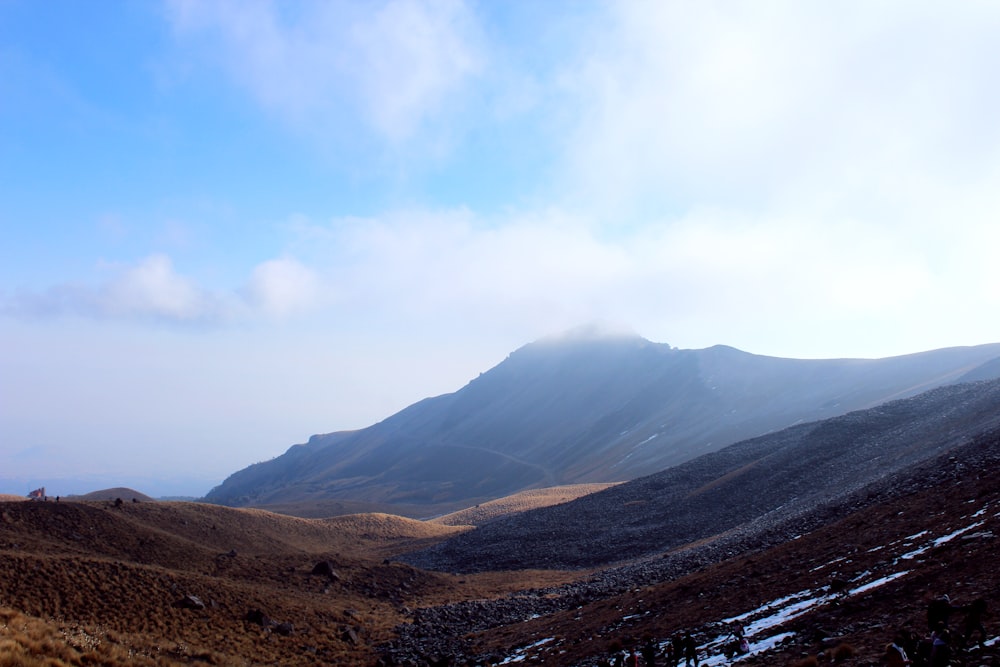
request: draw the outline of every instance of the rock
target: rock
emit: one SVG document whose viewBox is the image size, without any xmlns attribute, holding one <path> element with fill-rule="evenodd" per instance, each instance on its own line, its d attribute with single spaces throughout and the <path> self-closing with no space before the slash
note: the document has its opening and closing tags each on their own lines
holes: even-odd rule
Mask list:
<svg viewBox="0 0 1000 667">
<path fill-rule="evenodd" d="M 261 610 L 256 608 L 247 612 L 243 619 L 246 621 L 258 625 L 265 628 L 268 628 L 277 624 L 277 622 L 272 619 Z"/>
<path fill-rule="evenodd" d="M 351 644 L 356 645 L 360 644 L 360 639 L 356 631 L 353 627 L 349 626 L 345 626 L 342 631 L 341 636 L 342 640 Z"/>
<path fill-rule="evenodd" d="M 288 622 L 283 622 L 277 624 L 274 628 L 274 632 L 280 635 L 285 636 L 291 636 L 294 632 L 294 627 L 292 623 Z"/>
<path fill-rule="evenodd" d="M 189 594 L 174 602 L 174 606 L 179 608 L 199 610 L 205 609 L 206 606 L 202 600 L 197 596 Z"/>
<path fill-rule="evenodd" d="M 334 568 L 333 564 L 328 559 L 317 563 L 312 569 L 311 574 L 314 575 L 327 576 L 332 581 L 339 581 L 341 578 L 338 572 Z"/>
</svg>

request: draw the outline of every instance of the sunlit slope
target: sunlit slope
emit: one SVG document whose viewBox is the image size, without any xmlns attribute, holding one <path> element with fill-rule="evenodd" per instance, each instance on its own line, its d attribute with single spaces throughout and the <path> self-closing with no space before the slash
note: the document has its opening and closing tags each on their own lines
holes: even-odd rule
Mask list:
<svg viewBox="0 0 1000 667">
<path fill-rule="evenodd" d="M 502 517 L 522 512 L 567 502 L 608 488 L 614 483 L 595 483 L 568 485 L 524 491 L 434 518 L 429 523 L 453 526 L 477 526 Z"/>
</svg>

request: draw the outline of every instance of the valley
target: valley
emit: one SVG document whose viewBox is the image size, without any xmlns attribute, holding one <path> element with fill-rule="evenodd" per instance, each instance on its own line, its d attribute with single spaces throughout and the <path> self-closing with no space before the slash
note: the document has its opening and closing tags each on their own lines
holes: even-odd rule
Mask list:
<svg viewBox="0 0 1000 667">
<path fill-rule="evenodd" d="M 752 652 L 738 662 L 747 665 L 794 665 L 823 651 L 847 665 L 877 665 L 882 647 L 900 627 L 924 632 L 927 601 L 946 592 L 960 605 L 982 596 L 992 603 L 1000 592 L 1000 576 L 995 572 L 1000 528 L 1000 429 L 985 430 L 887 478 L 805 511 L 739 530 L 724 529 L 646 556 L 586 567 L 458 571 L 422 568 L 402 562 L 432 546 L 467 539 L 476 528 L 374 513 L 312 520 L 198 503 L 81 501 L 11 501 L 0 503 L 0 651 L 7 664 L 428 665 L 535 664 L 593 667 L 619 649 L 652 642 L 662 649 L 671 637 L 691 631 L 705 665 L 731 664 L 722 654 L 722 641 L 733 622 L 745 626 Z M 547 504 L 555 493 L 504 503 L 506 517 L 493 515 L 481 526 L 504 525 L 620 491 L 624 484 L 559 505 Z M 991 664 L 998 659 L 992 640 L 1000 629 L 991 615 L 987 621 L 991 641 L 954 664 Z M 616 516 L 609 511 L 609 522 L 590 526 L 598 539 L 618 540 L 626 554 L 625 537 L 609 532 Z M 569 547 L 552 537 L 545 548 L 556 556 Z M 720 470 L 713 489 L 741 476 Z"/>
<path fill-rule="evenodd" d="M 860 363 L 868 379 L 881 387 L 845 392 L 844 366 L 814 365 L 802 381 L 827 378 L 842 398 L 852 393 L 864 404 L 888 393 L 894 398 L 811 421 L 777 395 L 797 393 L 785 360 L 758 359 L 729 349 L 699 357 L 635 340 L 526 351 L 532 366 L 550 370 L 526 377 L 519 366 L 496 368 L 464 391 L 425 401 L 357 435 L 334 434 L 236 474 L 222 487 L 272 489 L 261 507 L 229 507 L 224 503 L 154 501 L 140 492 L 120 487 L 62 499 L 0 498 L 0 665 L 549 665 L 599 667 L 625 649 L 646 648 L 663 655 L 673 639 L 690 632 L 704 665 L 798 665 L 834 658 L 840 665 L 878 665 L 884 645 L 901 629 L 925 636 L 927 602 L 951 594 L 958 606 L 982 598 L 995 609 L 1000 579 L 1000 379 L 995 379 L 994 348 L 955 348 L 918 372 L 904 359 L 891 371 Z M 684 450 L 676 437 L 698 423 L 701 432 L 720 434 L 704 382 L 729 374 L 729 395 L 749 396 L 762 368 L 784 377 L 771 403 L 781 408 L 769 414 L 794 423 L 696 454 L 644 475 L 543 487 L 520 476 L 546 459 L 545 470 L 579 469 L 569 453 L 579 452 L 581 460 L 623 460 L 610 442 L 630 440 L 649 464 Z M 650 366 L 650 359 L 667 356 L 672 380 L 661 378 L 683 403 L 665 402 L 675 418 L 659 438 L 640 426 L 664 413 L 647 411 L 666 394 L 634 395 L 609 413 L 609 378 L 634 389 L 634 380 L 604 373 L 624 360 L 628 372 Z M 583 355 L 605 361 L 579 375 L 573 391 L 531 409 L 540 377 L 553 381 Z M 421 439 L 429 423 L 436 431 L 511 438 L 513 452 Z M 1000 665 L 993 616 L 986 616 L 990 636 L 974 652 L 958 652 L 953 665 Z M 750 651 L 725 658 L 726 637 L 738 624 L 746 633 Z M 705 376 L 707 359 L 740 361 Z M 816 405 L 826 390 L 798 399 L 799 408 Z M 335 462 L 338 474 L 323 479 L 322 460 Z M 762 416 L 730 418 L 760 428 Z M 593 444 L 603 441 L 616 452 L 611 459 Z M 449 420 L 466 424 L 457 431 L 440 428 Z M 537 448 L 551 438 L 563 448 Z"/>
</svg>

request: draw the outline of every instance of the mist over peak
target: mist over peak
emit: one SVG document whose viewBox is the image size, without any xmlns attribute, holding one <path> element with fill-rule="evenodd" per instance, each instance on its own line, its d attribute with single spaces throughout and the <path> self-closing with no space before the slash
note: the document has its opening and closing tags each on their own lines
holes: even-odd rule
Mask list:
<svg viewBox="0 0 1000 667">
<path fill-rule="evenodd" d="M 552 334 L 539 339 L 536 343 L 549 344 L 627 340 L 647 340 L 636 332 L 634 328 L 624 323 L 604 321 L 594 321 L 579 325 L 559 333 Z"/>
</svg>

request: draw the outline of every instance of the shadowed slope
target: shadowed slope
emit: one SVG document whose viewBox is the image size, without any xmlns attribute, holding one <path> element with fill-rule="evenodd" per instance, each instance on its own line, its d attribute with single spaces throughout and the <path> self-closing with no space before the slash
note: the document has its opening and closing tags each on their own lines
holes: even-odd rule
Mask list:
<svg viewBox="0 0 1000 667">
<path fill-rule="evenodd" d="M 406 560 L 419 566 L 465 572 L 528 567 L 593 567 L 717 538 L 731 531 L 761 531 L 855 492 L 1000 426 L 1000 380 L 943 387 L 915 397 L 819 422 L 800 425 L 774 434 L 746 441 L 656 474 L 563 504 L 493 521 L 423 552 L 409 555 Z"/>
<path fill-rule="evenodd" d="M 734 442 L 802 422 L 826 418 L 946 384 L 1000 356 L 1000 345 L 950 349 L 879 360 L 796 360 L 757 356 L 722 346 L 701 350 L 680 350 L 634 337 L 598 338 L 549 339 L 525 346 L 459 391 L 420 402 L 375 425 L 359 431 L 316 436 L 275 459 L 238 471 L 209 493 L 206 499 L 223 504 L 286 507 L 333 500 L 380 504 L 380 509 L 420 517 L 444 513 L 527 489 L 573 483 L 621 481 L 675 465 Z"/>
</svg>

